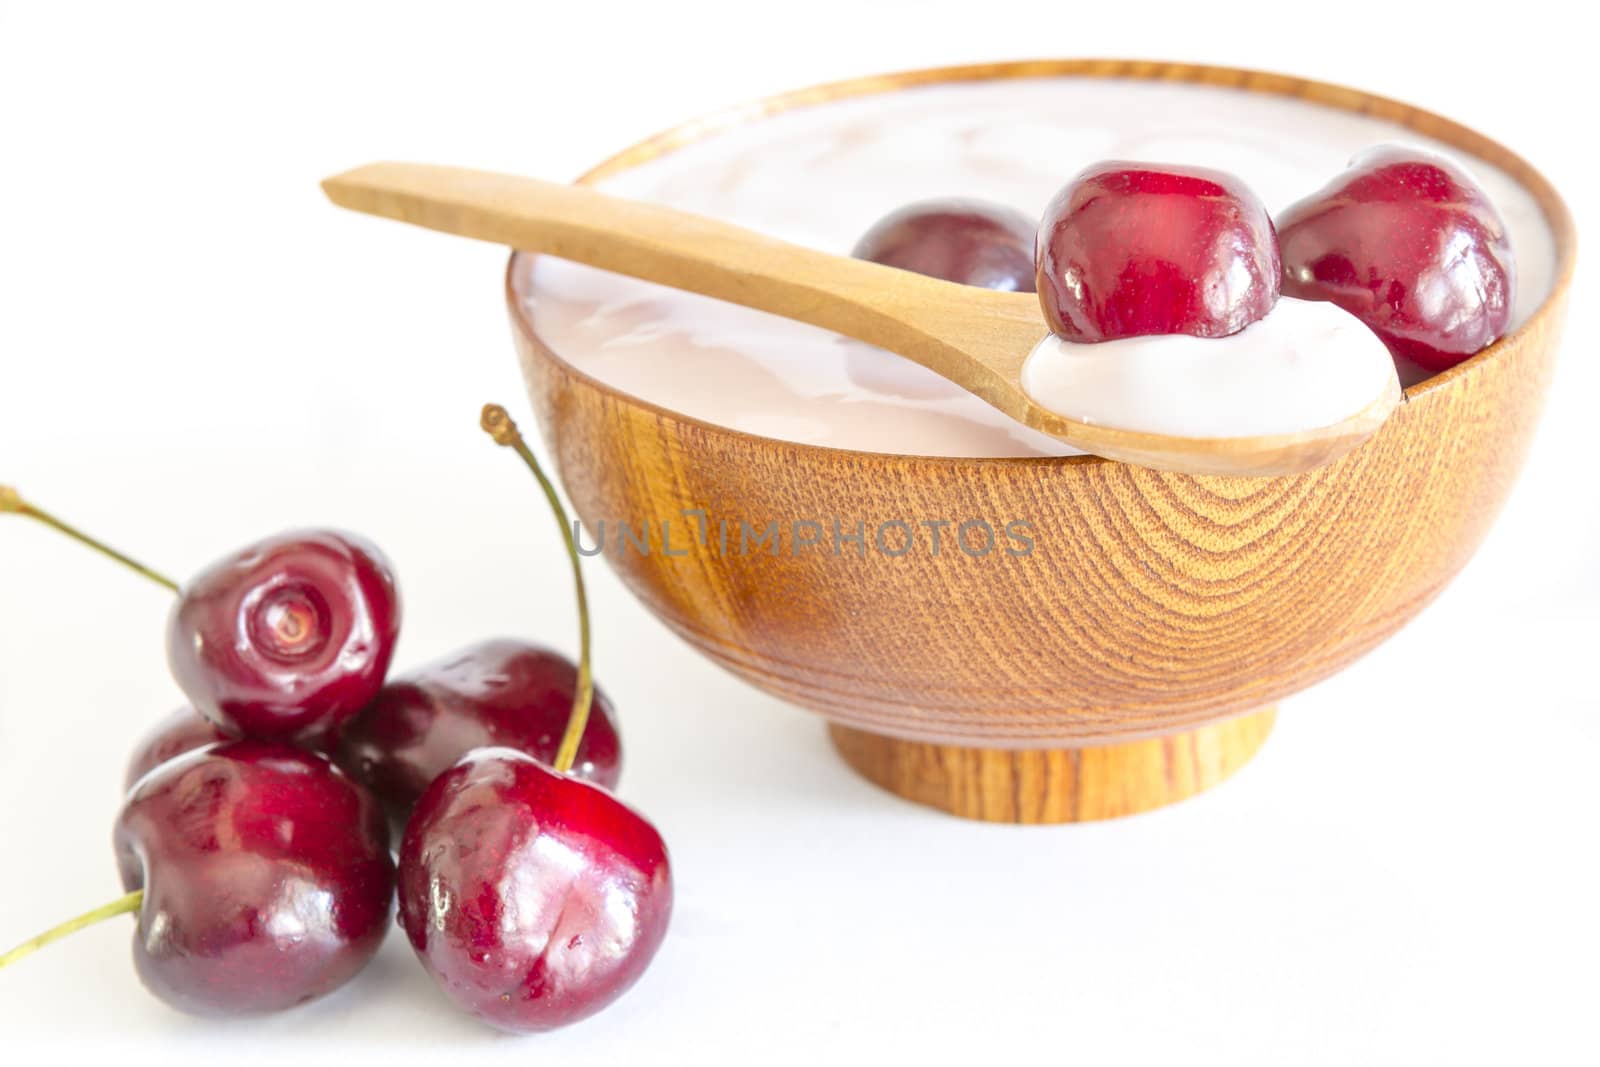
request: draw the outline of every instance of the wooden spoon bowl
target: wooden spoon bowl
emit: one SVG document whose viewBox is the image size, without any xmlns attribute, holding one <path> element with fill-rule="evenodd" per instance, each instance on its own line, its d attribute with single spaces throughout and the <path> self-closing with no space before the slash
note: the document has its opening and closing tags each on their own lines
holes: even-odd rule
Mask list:
<svg viewBox="0 0 1600 1067">
<path fill-rule="evenodd" d="M 1436 595 L 1475 551 L 1517 476 L 1549 382 L 1573 264 L 1575 236 L 1562 200 L 1538 172 L 1500 145 L 1448 120 L 1358 91 L 1286 77 L 1206 66 L 1108 61 L 1051 61 L 926 70 L 811 89 L 665 133 L 606 162 L 581 179 L 588 182 L 641 163 L 708 133 L 800 105 L 930 83 L 1045 76 L 1140 78 L 1227 86 L 1382 116 L 1500 167 L 1534 195 L 1555 238 L 1558 263 L 1553 291 L 1521 329 L 1455 368 L 1408 390 L 1407 401 L 1368 442 L 1325 466 L 1297 476 L 1254 478 L 1166 473 L 1099 458 L 965 459 L 866 454 L 768 439 L 684 417 L 618 391 L 578 371 L 548 347 L 526 309 L 532 257 L 512 256 L 506 294 L 533 406 L 566 488 L 586 524 L 672 520 L 678 555 L 607 552 L 607 560 L 654 613 L 703 653 L 760 688 L 827 716 L 837 748 L 859 772 L 901 795 L 969 817 L 1018 822 L 1068 821 L 1125 815 L 1183 798 L 1225 777 L 1252 755 L 1270 727 L 1275 702 L 1339 670 L 1395 631 Z M 813 516 L 882 522 L 906 516 L 1005 516 L 1035 523 L 1037 550 L 1025 555 L 791 553 L 731 552 L 683 541 L 691 510 L 760 528 Z"/>
</svg>

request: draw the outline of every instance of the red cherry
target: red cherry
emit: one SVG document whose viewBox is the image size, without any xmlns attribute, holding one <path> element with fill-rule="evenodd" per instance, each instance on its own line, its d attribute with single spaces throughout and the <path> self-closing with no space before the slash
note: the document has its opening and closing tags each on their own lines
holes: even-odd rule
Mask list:
<svg viewBox="0 0 1600 1067">
<path fill-rule="evenodd" d="M 1011 208 L 978 200 L 949 198 L 917 202 L 898 209 L 875 223 L 860 239 L 851 253 L 855 257 L 953 282 L 1006 291 L 1033 292 L 1035 287 L 1033 253 L 1037 229 L 1034 220 Z"/>
<path fill-rule="evenodd" d="M 1278 299 L 1281 267 L 1271 220 L 1258 198 L 1236 177 L 1204 168 L 1105 161 L 1085 169 L 1057 194 L 1046 209 L 1038 232 L 1037 286 L 1047 324 L 1056 334 L 1070 341 L 1095 342 L 1139 335 L 1168 334 L 1220 337 L 1236 333 L 1267 314 Z"/>
<path fill-rule="evenodd" d="M 372 545 L 347 533 L 315 530 L 287 533 L 258 542 L 209 566 L 186 585 L 168 620 L 168 661 L 177 682 L 201 714 L 225 728 L 250 736 L 306 742 L 327 734 L 373 699 L 382 685 L 398 634 L 400 610 L 397 588 L 387 560 Z"/>
<path fill-rule="evenodd" d="M 554 651 L 507 638 L 482 642 L 387 683 L 375 699 L 340 731 L 335 759 L 348 773 L 374 791 L 396 820 L 403 821 L 427 785 L 473 748 L 509 747 L 552 765 L 571 712 L 578 674 L 576 665 Z M 571 774 L 611 789 L 620 777 L 621 747 L 615 715 L 606 696 L 597 689 Z"/>
<path fill-rule="evenodd" d="M 128 789 L 150 771 L 179 756 L 214 743 L 239 740 L 241 735 L 205 719 L 191 707 L 185 706 L 172 713 L 145 733 L 136 745 L 125 772 L 124 789 Z M 314 743 L 297 746 L 327 757 L 326 744 L 331 743 L 332 738 L 317 738 Z"/>
<path fill-rule="evenodd" d="M 206 1015 L 279 1011 L 327 993 L 357 973 L 375 953 L 386 929 L 393 883 L 387 827 L 376 801 L 322 758 L 279 743 L 246 740 L 217 745 L 172 760 L 139 781 L 126 800 L 116 824 L 115 842 L 124 888 L 143 891 L 133 957 L 142 980 L 155 995 L 178 1009 Z"/>
<path fill-rule="evenodd" d="M 478 749 L 435 780 L 418 801 L 401 844 L 399 864 L 399 918 L 421 962 L 451 1000 L 471 1014 L 499 1028 L 523 1032 L 556 1028 L 599 1011 L 634 984 L 658 949 L 667 929 L 674 894 L 665 844 L 650 823 L 602 788 L 552 771 L 525 754 L 505 749 Z"/>
<path fill-rule="evenodd" d="M 1288 296 L 1333 302 L 1361 319 L 1386 343 L 1398 361 L 1408 360 L 1431 372 L 1445 370 L 1487 346 L 1508 329 L 1513 306 L 1515 271 L 1505 225 L 1487 196 L 1460 167 L 1437 155 L 1399 146 L 1378 146 L 1359 154 L 1345 171 L 1321 190 L 1287 208 L 1277 219 L 1283 256 L 1283 292 Z"/>
<path fill-rule="evenodd" d="M 327 993 L 353 976 L 370 960 L 382 940 L 393 895 L 394 867 L 388 851 L 387 826 L 375 799 L 320 757 L 279 743 L 247 740 L 215 745 L 174 758 L 141 779 L 126 798 L 116 825 L 115 848 L 127 896 L 54 928 L 0 956 L 1 968 L 58 938 L 118 913 L 140 913 L 133 958 L 142 981 L 155 995 L 177 1009 L 199 1014 L 244 1014 L 283 1010 Z"/>
<path fill-rule="evenodd" d="M 397 640 L 400 618 L 398 591 L 388 562 L 374 546 L 350 534 L 320 530 L 287 533 L 258 542 L 211 565 L 184 587 L 29 503 L 10 487 L 0 486 L 0 513 L 15 513 L 45 524 L 119 562 L 178 595 L 168 621 L 168 661 L 175 678 L 197 711 L 228 733 L 317 745 L 376 695 L 381 686 Z"/>
<path fill-rule="evenodd" d="M 406 827 L 400 850 L 401 923 L 425 968 L 455 1003 L 490 1024 L 513 1031 L 544 1030 L 574 1022 L 605 1007 L 638 980 L 664 938 L 673 902 L 670 866 L 662 838 L 646 820 L 602 788 L 563 773 L 573 766 L 592 706 L 589 616 L 579 554 L 560 498 L 503 407 L 487 405 L 480 424 L 499 444 L 514 449 L 535 477 L 561 526 L 577 597 L 581 652 L 567 723 L 551 768 L 522 752 L 504 748 L 477 748 L 436 778 L 421 795 Z"/>
<path fill-rule="evenodd" d="M 148 772 L 178 756 L 213 743 L 237 739 L 237 735 L 200 716 L 192 707 L 184 706 L 175 711 L 146 733 L 137 744 L 127 766 L 124 778 L 124 790 L 129 789 Z"/>
</svg>

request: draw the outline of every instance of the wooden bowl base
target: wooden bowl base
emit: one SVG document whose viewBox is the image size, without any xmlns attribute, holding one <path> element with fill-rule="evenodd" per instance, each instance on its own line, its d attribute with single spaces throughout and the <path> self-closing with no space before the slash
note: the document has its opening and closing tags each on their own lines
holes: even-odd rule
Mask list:
<svg viewBox="0 0 1600 1067">
<path fill-rule="evenodd" d="M 994 822 L 1042 824 L 1100 820 L 1134 814 L 1180 801 L 1223 781 L 1254 756 L 1275 723 L 1275 706 L 1189 731 L 1140 741 L 1059 749 L 995 749 L 937 745 L 886 737 L 830 722 L 830 739 L 845 761 L 868 780 L 903 798 L 967 818 Z"/>
</svg>

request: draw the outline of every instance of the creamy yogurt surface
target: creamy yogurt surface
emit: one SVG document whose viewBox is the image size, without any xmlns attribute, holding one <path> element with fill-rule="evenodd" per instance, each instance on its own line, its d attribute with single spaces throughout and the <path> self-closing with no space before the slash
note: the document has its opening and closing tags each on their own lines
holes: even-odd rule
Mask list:
<svg viewBox="0 0 1600 1067">
<path fill-rule="evenodd" d="M 1038 404 L 1080 422 L 1160 434 L 1206 438 L 1288 434 L 1330 428 L 1363 411 L 1394 388 L 1395 368 L 1386 346 L 1355 317 L 1329 303 L 1281 298 L 1269 314 L 1234 335 L 1210 340 L 1184 335 L 1140 336 L 1090 344 L 1068 342 L 1052 335 L 1043 340 L 1024 364 L 1021 383 Z"/>
<path fill-rule="evenodd" d="M 1485 189 L 1506 221 L 1519 271 L 1513 329 L 1542 303 L 1554 280 L 1553 238 L 1532 196 L 1500 169 L 1387 121 L 1280 97 L 1225 88 L 1112 79 L 1043 78 L 921 87 L 802 108 L 716 134 L 610 178 L 603 189 L 723 218 L 787 240 L 842 254 L 882 215 L 913 200 L 944 196 L 977 197 L 1006 203 L 1037 217 L 1050 197 L 1086 164 L 1106 159 L 1193 164 L 1231 171 L 1253 188 L 1273 213 L 1326 184 L 1360 150 L 1378 143 L 1410 143 L 1461 161 Z M 1072 454 L 1072 447 L 1022 426 L 946 380 L 896 355 L 820 329 L 694 295 L 541 256 L 527 291 L 527 310 L 539 336 L 573 366 L 615 388 L 690 417 L 773 438 L 862 451 L 940 456 L 1000 457 Z M 1328 315 L 1348 316 L 1331 307 L 1283 300 L 1268 317 L 1237 336 L 1256 344 L 1295 332 L 1296 354 L 1281 361 L 1283 374 L 1305 371 L 1308 395 L 1339 377 L 1347 391 L 1363 387 L 1361 375 L 1339 374 L 1326 346 L 1354 343 Z M 1195 414 L 1202 397 L 1173 390 L 1169 405 L 1146 406 L 1144 429 L 1215 436 L 1261 434 L 1298 412 L 1259 411 L 1241 400 L 1257 394 L 1250 385 L 1204 416 Z M 1193 375 L 1194 346 L 1220 342 L 1162 336 L 1067 348 L 1112 350 L 1154 366 L 1170 350 L 1174 370 Z M 1048 387 L 1082 389 L 1104 354 L 1069 365 Z M 1284 380 L 1263 381 L 1260 391 L 1285 389 Z M 1108 411 L 1123 394 L 1101 390 Z M 1301 408 L 1333 399 L 1306 395 Z M 1144 380 L 1142 363 L 1124 381 Z"/>
</svg>

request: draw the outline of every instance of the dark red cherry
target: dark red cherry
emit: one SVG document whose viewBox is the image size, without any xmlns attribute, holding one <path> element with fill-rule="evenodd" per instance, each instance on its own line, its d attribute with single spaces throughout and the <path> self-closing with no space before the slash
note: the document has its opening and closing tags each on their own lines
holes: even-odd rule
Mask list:
<svg viewBox="0 0 1600 1067">
<path fill-rule="evenodd" d="M 576 1021 L 604 1008 L 637 980 L 662 942 L 669 920 L 673 896 L 668 856 L 660 835 L 645 819 L 600 787 L 557 773 L 522 753 L 501 749 L 476 750 L 434 781 L 421 797 L 404 834 L 399 859 L 399 919 L 424 966 L 452 1001 L 487 1023 L 512 1031 L 542 1031 Z"/>
<path fill-rule="evenodd" d="M 169 715 L 144 735 L 136 745 L 125 772 L 124 789 L 129 789 L 148 772 L 178 756 L 216 742 L 234 740 L 238 735 L 202 717 L 192 707 L 184 706 Z"/>
<path fill-rule="evenodd" d="M 1439 156 L 1402 146 L 1378 146 L 1357 156 L 1346 170 L 1321 190 L 1287 208 L 1277 219 L 1283 258 L 1283 292 L 1289 296 L 1333 302 L 1361 319 L 1386 343 L 1398 361 L 1409 361 L 1430 372 L 1445 370 L 1487 346 L 1508 329 L 1513 307 L 1515 270 L 1505 225 L 1487 196 L 1460 167 Z"/>
<path fill-rule="evenodd" d="M 867 230 L 851 253 L 855 257 L 953 282 L 999 290 L 1034 292 L 1034 247 L 1037 227 L 1033 219 L 1009 207 L 980 200 L 949 198 L 915 202 L 890 213 Z"/>
<path fill-rule="evenodd" d="M 570 715 L 578 676 L 575 664 L 554 651 L 510 638 L 481 642 L 387 683 L 372 702 L 340 731 L 335 759 L 347 772 L 373 790 L 397 820 L 403 821 L 425 788 L 471 749 L 496 746 L 514 749 L 552 764 Z M 571 774 L 613 789 L 621 773 L 621 745 L 616 719 L 609 701 L 597 688 Z"/>
<path fill-rule="evenodd" d="M 371 545 L 349 534 L 319 530 L 286 533 L 248 547 L 213 564 L 185 586 L 88 535 L 29 502 L 11 487 L 0 486 L 0 511 L 34 519 L 119 562 L 178 596 L 168 623 L 168 662 L 177 681 L 199 713 L 231 733 L 309 743 L 328 739 L 339 724 L 360 709 L 381 687 L 398 633 L 400 614 L 398 594 L 388 561 Z"/>
<path fill-rule="evenodd" d="M 239 735 L 202 717 L 191 707 L 185 706 L 172 713 L 147 732 L 136 745 L 125 772 L 124 789 L 128 789 L 149 771 L 180 755 L 214 743 L 240 739 Z M 332 738 L 316 738 L 313 743 L 301 746 L 325 756 L 329 755 L 326 745 L 331 744 Z"/>
<path fill-rule="evenodd" d="M 326 994 L 360 971 L 376 951 L 387 928 L 394 881 L 386 821 L 375 798 L 320 757 L 280 743 L 243 740 L 197 750 L 169 761 L 139 781 L 126 799 L 116 824 L 115 845 L 124 888 L 143 891 L 134 943 L 134 960 L 142 981 L 157 997 L 180 1010 L 202 1014 L 241 1014 L 281 1010 Z"/>
<path fill-rule="evenodd" d="M 287 533 L 258 542 L 211 565 L 185 585 L 168 621 L 168 661 L 178 683 L 200 714 L 226 728 L 248 736 L 306 742 L 329 733 L 378 694 L 392 655 L 401 619 L 398 592 L 388 562 L 375 547 L 350 534 L 310 529 Z"/>
<path fill-rule="evenodd" d="M 1048 205 L 1039 228 L 1037 252 L 1037 286 L 1046 321 L 1054 332 L 1068 341 L 1095 342 L 1140 335 L 1185 334 L 1201 337 L 1223 337 L 1237 332 L 1266 315 L 1278 300 L 1281 266 L 1271 218 L 1257 197 L 1236 177 L 1206 168 L 1105 161 L 1080 172 Z"/>
</svg>

